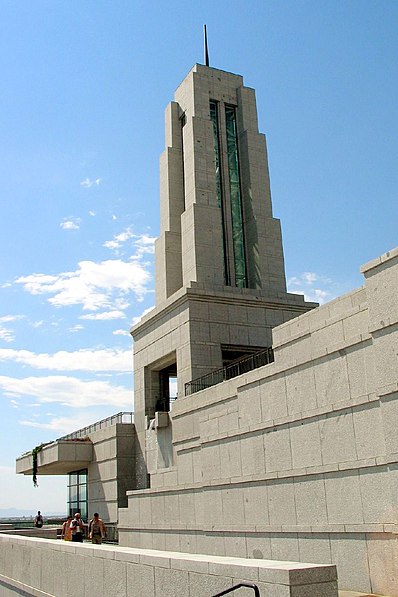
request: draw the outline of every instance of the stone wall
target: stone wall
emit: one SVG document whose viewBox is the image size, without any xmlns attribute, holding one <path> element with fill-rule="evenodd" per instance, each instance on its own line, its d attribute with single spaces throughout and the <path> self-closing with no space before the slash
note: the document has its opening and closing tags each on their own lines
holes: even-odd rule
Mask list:
<svg viewBox="0 0 398 597">
<path fill-rule="evenodd" d="M 261 597 L 273 595 L 280 597 L 338 597 L 335 566 L 320 566 L 287 562 L 271 562 L 263 560 L 244 560 L 236 558 L 215 557 L 148 550 L 78 544 L 40 539 L 24 539 L 8 536 L 0 536 L 0 597 L 19 595 L 42 597 L 135 597 L 140 594 L 149 597 L 209 597 L 243 581 L 257 584 Z M 253 595 L 253 590 L 241 589 L 240 594 Z"/>
<path fill-rule="evenodd" d="M 129 508 L 119 510 L 119 535 L 122 545 L 241 557 L 286 559 L 337 563 L 341 589 L 398 595 L 398 301 L 398 249 L 364 266 L 365 286 L 353 292 L 281 325 L 273 330 L 274 363 L 175 402 L 171 418 L 175 465 L 151 475 L 151 490 L 129 492 Z"/>
</svg>

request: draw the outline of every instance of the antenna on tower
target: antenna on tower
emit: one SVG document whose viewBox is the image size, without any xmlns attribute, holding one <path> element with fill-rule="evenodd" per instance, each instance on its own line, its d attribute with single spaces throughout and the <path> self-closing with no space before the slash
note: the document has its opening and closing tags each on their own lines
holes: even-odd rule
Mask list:
<svg viewBox="0 0 398 597">
<path fill-rule="evenodd" d="M 206 66 L 209 66 L 209 56 L 208 52 L 207 35 L 207 31 L 206 24 L 204 24 L 204 61 Z"/>
</svg>

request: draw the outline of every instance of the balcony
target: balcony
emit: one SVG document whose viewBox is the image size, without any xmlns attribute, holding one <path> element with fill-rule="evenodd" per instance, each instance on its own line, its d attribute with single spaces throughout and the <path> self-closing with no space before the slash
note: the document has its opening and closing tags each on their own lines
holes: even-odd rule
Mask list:
<svg viewBox="0 0 398 597">
<path fill-rule="evenodd" d="M 92 460 L 93 454 L 93 446 L 90 440 L 75 439 L 71 440 L 67 439 L 60 439 L 45 445 L 37 455 L 38 474 L 47 475 L 64 475 L 76 470 L 87 468 Z M 33 459 L 31 451 L 20 456 L 16 461 L 16 472 L 20 474 L 32 475 L 33 471 Z"/>
<path fill-rule="evenodd" d="M 37 472 L 41 475 L 63 475 L 78 470 L 86 468 L 92 462 L 93 456 L 93 444 L 90 438 L 91 435 L 99 431 L 120 423 L 133 423 L 133 412 L 121 412 L 57 439 L 53 442 L 43 444 L 42 448 L 37 454 Z M 32 452 L 28 452 L 16 459 L 16 472 L 20 474 L 33 475 L 33 459 Z"/>
</svg>

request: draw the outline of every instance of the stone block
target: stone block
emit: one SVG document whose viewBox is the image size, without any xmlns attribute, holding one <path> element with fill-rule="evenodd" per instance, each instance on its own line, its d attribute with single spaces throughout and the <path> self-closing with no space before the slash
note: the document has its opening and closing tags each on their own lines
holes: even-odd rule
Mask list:
<svg viewBox="0 0 398 597">
<path fill-rule="evenodd" d="M 84 565 L 85 565 L 84 574 L 85 585 L 84 588 L 84 597 L 92 597 L 93 594 L 98 595 L 104 595 L 104 560 L 97 558 L 85 558 Z"/>
<path fill-rule="evenodd" d="M 329 524 L 358 524 L 364 522 L 360 489 L 359 476 L 358 471 L 340 471 L 342 472 L 332 474 L 325 476 L 325 484 L 327 504 L 328 520 Z"/>
<path fill-rule="evenodd" d="M 357 459 L 356 445 L 352 413 L 351 409 L 346 409 L 335 411 L 319 418 L 319 430 L 321 442 L 321 451 L 323 464 L 338 463 L 348 461 L 353 461 Z"/>
<path fill-rule="evenodd" d="M 259 383 L 261 407 L 261 421 L 266 422 L 278 419 L 287 415 L 287 407 L 286 384 L 284 375 L 280 375 Z"/>
<path fill-rule="evenodd" d="M 301 533 L 298 536 L 300 561 L 317 563 L 321 564 L 326 563 L 332 563 L 331 556 L 331 547 L 329 534 Z"/>
<path fill-rule="evenodd" d="M 182 570 L 169 569 L 161 568 L 155 568 L 155 577 L 156 597 L 186 597 L 189 593 L 189 572 Z"/>
<path fill-rule="evenodd" d="M 299 422 L 290 424 L 290 437 L 292 456 L 292 462 L 293 468 L 301 468 L 313 466 L 318 466 L 322 464 L 320 435 L 319 430 L 319 423 L 317 419 L 306 419 Z"/>
<path fill-rule="evenodd" d="M 238 401 L 239 427 L 242 428 L 258 424 L 262 419 L 260 399 L 260 390 L 258 384 L 248 386 L 247 390 L 238 390 Z"/>
<path fill-rule="evenodd" d="M 294 480 L 295 499 L 297 518 L 297 524 L 302 525 L 309 525 L 327 524 L 326 496 L 324 478 L 311 475 L 305 478 L 299 477 Z"/>
<path fill-rule="evenodd" d="M 243 485 L 244 513 L 244 521 L 246 525 L 264 525 L 269 524 L 269 514 L 268 499 L 267 486 L 265 482 L 261 483 L 256 483 L 252 485 L 247 484 Z"/>
<path fill-rule="evenodd" d="M 220 490 L 222 502 L 222 510 L 223 514 L 222 523 L 227 526 L 242 525 L 244 524 L 244 497 L 242 486 L 238 485 L 239 486 L 228 487 L 224 487 Z"/>
<path fill-rule="evenodd" d="M 385 533 L 376 534 L 367 534 L 366 538 L 372 590 L 372 593 L 387 595 L 394 595 L 398 586 L 398 542 L 396 536 Z"/>
<path fill-rule="evenodd" d="M 202 446 L 201 455 L 202 466 L 203 480 L 205 481 L 219 479 L 221 478 L 221 472 L 220 449 L 218 441 L 213 443 Z"/>
<path fill-rule="evenodd" d="M 380 403 L 382 423 L 387 454 L 398 454 L 398 436 L 397 432 L 398 426 L 398 392 L 395 392 L 381 397 Z"/>
<path fill-rule="evenodd" d="M 369 571 L 366 542 L 364 534 L 354 534 L 346 535 L 338 533 L 334 533 L 330 535 L 332 554 L 332 561 L 337 567 L 337 571 L 339 582 L 339 590 L 353 590 L 362 592 L 367 594 L 373 592 L 369 580 Z"/>
<path fill-rule="evenodd" d="M 281 480 L 276 480 L 269 483 L 267 488 L 268 492 L 269 515 L 270 525 L 278 525 L 297 524 L 296 512 L 294 494 L 294 484 L 292 479 L 285 479 Z M 285 558 L 276 558 L 280 560 Z"/>
<path fill-rule="evenodd" d="M 272 559 L 281 561 L 294 562 L 299 560 L 298 536 L 294 533 L 277 533 L 269 535 L 271 536 L 271 547 Z"/>
<path fill-rule="evenodd" d="M 315 384 L 316 398 L 317 406 L 321 406 L 330 405 L 338 401 L 350 398 L 350 390 L 348 378 L 347 363 L 344 355 L 336 353 L 319 360 L 314 367 Z"/>
<path fill-rule="evenodd" d="M 244 436 L 241 441 L 241 458 L 242 472 L 243 476 L 260 474 L 265 472 L 265 460 L 263 434 L 261 433 L 252 434 Z"/>
<path fill-rule="evenodd" d="M 155 586 L 155 568 L 147 565 L 128 563 L 126 567 L 127 577 L 128 595 L 144 595 L 150 597 L 155 597 L 156 593 Z"/>
<path fill-rule="evenodd" d="M 398 522 L 397 512 L 393 504 L 391 487 L 390 482 L 390 474 L 387 467 L 376 467 L 360 469 L 359 471 L 360 489 L 362 498 L 364 523 L 394 523 Z"/>
<path fill-rule="evenodd" d="M 191 526 L 195 524 L 195 494 L 191 491 L 182 491 L 178 494 L 179 504 L 179 518 L 178 520 L 180 524 L 185 524 Z"/>
<path fill-rule="evenodd" d="M 313 583 L 305 585 L 296 586 L 292 587 L 290 595 L 293 597 L 307 597 L 311 595 L 319 597 L 338 597 L 338 585 L 337 581 L 330 581 L 332 582 L 317 583 Z"/>
<path fill-rule="evenodd" d="M 282 470 L 289 470 L 293 468 L 290 441 L 290 431 L 289 426 L 286 425 L 273 428 L 265 434 L 264 439 L 265 454 L 266 472 L 278 472 Z"/>
<path fill-rule="evenodd" d="M 242 476 L 241 448 L 239 440 L 234 440 L 232 437 L 229 441 L 221 442 L 220 443 L 221 477 L 222 479 L 238 477 Z"/>
<path fill-rule="evenodd" d="M 286 384 L 287 404 L 288 414 L 302 413 L 316 407 L 317 405 L 316 389 L 315 385 L 314 368 L 303 365 L 290 372 L 290 371 L 286 373 Z"/>
<path fill-rule="evenodd" d="M 358 459 L 363 459 L 380 456 L 385 454 L 386 449 L 383 431 L 380 402 L 369 403 L 353 408 L 353 419 L 355 436 L 356 448 Z"/>
</svg>

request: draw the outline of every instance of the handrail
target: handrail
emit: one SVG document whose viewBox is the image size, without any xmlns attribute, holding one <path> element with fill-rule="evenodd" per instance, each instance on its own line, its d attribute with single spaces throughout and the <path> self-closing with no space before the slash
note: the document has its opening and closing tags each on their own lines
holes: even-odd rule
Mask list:
<svg viewBox="0 0 398 597">
<path fill-rule="evenodd" d="M 249 356 L 234 362 L 210 373 L 185 384 L 185 395 L 187 396 L 222 382 L 223 381 L 231 379 L 237 376 L 268 364 L 274 361 L 274 355 L 272 347 L 268 347 Z"/>
<path fill-rule="evenodd" d="M 229 593 L 236 590 L 237 589 L 243 587 L 251 588 L 254 590 L 255 596 L 256 597 L 260 597 L 260 593 L 258 587 L 254 583 L 250 583 L 242 582 L 212 596 L 213 597 L 220 597 Z"/>
<path fill-rule="evenodd" d="M 120 412 L 116 414 L 104 419 L 64 436 L 60 437 L 56 441 L 77 439 L 85 437 L 91 433 L 101 429 L 106 428 L 117 423 L 134 423 L 134 412 Z"/>
</svg>

